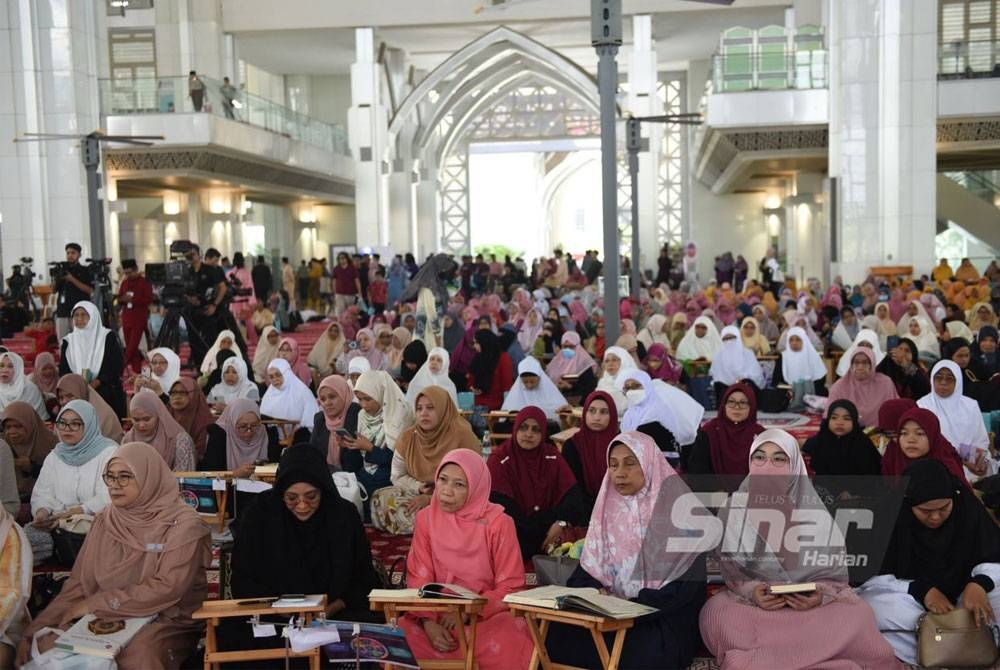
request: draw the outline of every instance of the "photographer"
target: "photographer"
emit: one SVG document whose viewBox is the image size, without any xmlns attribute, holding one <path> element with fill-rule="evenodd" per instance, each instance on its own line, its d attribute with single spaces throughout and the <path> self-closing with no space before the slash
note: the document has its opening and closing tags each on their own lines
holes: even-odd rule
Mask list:
<svg viewBox="0 0 1000 670">
<path fill-rule="evenodd" d="M 71 331 L 71 313 L 74 305 L 81 301 L 90 301 L 94 292 L 93 280 L 89 268 L 80 264 L 82 249 L 79 244 L 71 242 L 65 245 L 66 261 L 60 264 L 49 264 L 56 266 L 50 269 L 55 279 L 54 288 L 58 295 L 56 311 L 56 324 L 59 337 L 63 337 Z"/>
<path fill-rule="evenodd" d="M 213 248 L 207 249 L 203 263 L 199 245 L 193 245 L 186 255 L 187 260 L 191 263 L 195 274 L 195 294 L 186 296 L 191 307 L 189 320 L 187 313 L 185 317 L 201 337 L 189 333 L 191 356 L 190 364 L 197 368 L 204 358 L 210 345 L 217 337 L 220 329 L 219 322 L 219 309 L 225 299 L 227 288 L 226 279 L 222 269 L 219 265 L 221 255 L 219 251 Z"/>
<path fill-rule="evenodd" d="M 144 358 L 139 349 L 142 338 L 147 330 L 149 315 L 149 306 L 154 298 L 152 286 L 146 278 L 139 273 L 135 259 L 127 259 L 122 262 L 125 278 L 121 283 L 118 294 L 118 303 L 121 307 L 121 321 L 125 342 L 125 364 L 130 366 L 135 374 L 140 372 Z"/>
</svg>

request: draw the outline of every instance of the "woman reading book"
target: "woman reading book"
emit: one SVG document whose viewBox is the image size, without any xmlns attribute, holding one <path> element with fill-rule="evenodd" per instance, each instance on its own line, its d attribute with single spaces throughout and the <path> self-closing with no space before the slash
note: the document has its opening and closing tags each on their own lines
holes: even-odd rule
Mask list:
<svg viewBox="0 0 1000 670">
<path fill-rule="evenodd" d="M 120 669 L 177 668 L 195 648 L 203 627 L 190 616 L 200 606 L 207 594 L 206 570 L 211 560 L 210 533 L 195 511 L 179 499 L 176 480 L 163 458 L 149 444 L 129 443 L 117 448 L 102 473 L 113 503 L 98 514 L 69 577 L 58 596 L 28 626 L 17 650 L 17 665 L 26 663 L 30 654 L 32 638 L 44 627 L 67 629 L 72 621 L 90 613 L 101 619 L 118 620 L 135 617 L 153 617 L 115 658 Z M 54 645 L 55 635 L 44 635 L 37 643 L 42 654 Z"/>
<path fill-rule="evenodd" d="M 625 638 L 621 667 L 634 668 L 688 667 L 698 647 L 697 615 L 705 600 L 705 561 L 701 553 L 659 551 L 650 527 L 655 517 L 660 519 L 657 530 L 670 521 L 669 507 L 653 508 L 690 491 L 666 460 L 650 436 L 630 430 L 614 437 L 607 451 L 608 468 L 596 500 L 580 564 L 568 582 L 568 586 L 598 588 L 615 596 L 656 608 L 658 612 L 637 619 Z M 546 646 L 552 662 L 584 667 L 601 667 L 589 630 L 554 623 L 550 629 Z M 670 533 L 661 533 L 663 541 L 669 539 Z"/>
<path fill-rule="evenodd" d="M 501 506 L 490 502 L 491 476 L 480 455 L 468 449 L 457 449 L 445 455 L 435 474 L 435 486 L 432 503 L 417 514 L 412 546 L 407 562 L 407 582 L 409 587 L 418 588 L 430 583 L 450 583 L 475 591 L 488 601 L 478 621 L 475 658 L 482 670 L 528 667 L 533 650 L 531 638 L 523 619 L 515 619 L 503 602 L 505 595 L 525 589 L 525 577 L 514 525 Z M 410 613 L 400 621 L 414 655 L 419 659 L 460 659 L 457 627 L 468 624 L 432 614 Z"/>
<path fill-rule="evenodd" d="M 745 518 L 771 519 L 741 530 L 735 520 L 727 533 L 742 533 L 738 542 L 726 537 L 719 557 L 722 573 L 728 589 L 713 596 L 701 611 L 700 626 L 705 644 L 723 668 L 789 668 L 826 667 L 899 668 L 891 648 L 879 632 L 872 609 L 853 592 L 848 582 L 844 541 L 809 479 L 796 439 L 781 429 L 767 429 L 754 439 L 749 456 L 749 474 L 737 491 L 745 496 Z M 811 519 L 812 526 L 832 529 L 826 545 L 805 551 L 786 545 L 785 538 L 797 537 L 792 525 L 802 518 Z M 771 587 L 792 584 L 800 585 L 804 592 L 779 594 Z M 783 517 L 787 533 L 773 533 L 771 527 L 776 516 Z M 727 522 L 726 508 L 719 515 Z"/>
</svg>

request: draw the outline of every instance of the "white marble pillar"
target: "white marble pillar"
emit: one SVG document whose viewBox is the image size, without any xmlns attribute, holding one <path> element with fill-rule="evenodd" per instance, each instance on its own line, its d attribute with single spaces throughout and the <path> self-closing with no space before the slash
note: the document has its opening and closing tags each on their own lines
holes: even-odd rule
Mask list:
<svg viewBox="0 0 1000 670">
<path fill-rule="evenodd" d="M 628 81 L 628 108 L 634 116 L 651 116 L 665 113 L 656 93 L 657 75 L 657 58 L 651 28 L 651 17 L 647 15 L 632 16 L 633 28 L 633 44 L 629 58 Z M 657 213 L 656 191 L 657 185 L 657 151 L 662 137 L 663 127 L 655 123 L 643 123 L 641 129 L 643 137 L 647 139 L 650 150 L 639 153 L 639 235 L 641 255 L 639 261 L 641 270 L 649 269 L 658 256 Z M 631 257 L 631 248 L 625 251 Z"/>
<path fill-rule="evenodd" d="M 421 180 L 415 185 L 416 195 L 416 218 L 417 236 L 413 253 L 418 263 L 422 263 L 427 256 L 437 252 L 440 247 L 439 225 L 438 218 L 438 183 L 427 175 L 427 170 L 421 170 L 419 174 Z"/>
<path fill-rule="evenodd" d="M 913 265 L 917 273 L 929 271 L 933 267 L 936 199 L 936 99 L 937 9 L 935 0 L 856 0 L 828 3 L 827 37 L 830 50 L 830 113 L 829 174 L 838 179 L 838 242 L 833 270 L 849 281 L 862 280 L 871 265 Z"/>
<path fill-rule="evenodd" d="M 310 111 L 311 85 L 311 77 L 308 75 L 285 75 L 285 98 L 289 108 L 298 113 L 309 117 Z"/>
<path fill-rule="evenodd" d="M 412 161 L 397 159 L 392 162 L 392 170 L 388 176 L 388 207 L 389 229 L 388 244 L 395 253 L 405 253 L 413 250 L 414 244 L 412 237 L 412 210 L 413 200 L 412 187 L 413 183 L 412 172 Z"/>
<path fill-rule="evenodd" d="M 162 77 L 185 76 L 191 69 L 221 82 L 222 76 L 230 76 L 234 81 L 235 73 L 226 71 L 227 58 L 226 39 L 222 29 L 221 0 L 157 0 L 154 6 L 156 20 L 155 31 L 157 66 L 158 75 Z"/>
<path fill-rule="evenodd" d="M 372 246 L 385 246 L 390 245 L 388 221 L 385 212 L 385 180 L 383 174 L 383 163 L 388 125 L 388 116 L 386 108 L 380 99 L 380 75 L 378 65 L 375 61 L 374 32 L 372 28 L 359 28 L 355 30 L 356 44 L 356 60 L 351 67 L 352 105 L 348 112 L 348 129 L 349 143 L 355 163 L 355 190 L 357 238 L 357 247 Z"/>
</svg>

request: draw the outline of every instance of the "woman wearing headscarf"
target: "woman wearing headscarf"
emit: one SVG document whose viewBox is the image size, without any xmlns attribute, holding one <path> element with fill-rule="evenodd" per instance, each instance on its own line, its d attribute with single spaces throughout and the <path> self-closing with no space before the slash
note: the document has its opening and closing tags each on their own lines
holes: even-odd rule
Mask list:
<svg viewBox="0 0 1000 670">
<path fill-rule="evenodd" d="M 466 330 L 462 324 L 460 316 L 460 310 L 453 309 L 444 315 L 442 323 L 443 327 L 442 339 L 444 349 L 450 352 L 454 351 L 462 341 Z"/>
<path fill-rule="evenodd" d="M 875 476 L 881 474 L 881 458 L 871 439 L 863 432 L 857 409 L 851 401 L 841 400 L 829 404 L 818 434 L 808 439 L 803 447 L 803 452 L 811 456 L 811 466 L 817 475 L 838 476 Z"/>
<path fill-rule="evenodd" d="M 224 361 L 221 366 L 220 382 L 209 388 L 207 395 L 208 402 L 221 411 L 229 403 L 238 398 L 248 398 L 255 401 L 260 401 L 260 389 L 254 382 L 248 379 L 246 363 L 242 358 L 234 356 Z"/>
<path fill-rule="evenodd" d="M 930 392 L 930 387 L 927 372 L 921 365 L 916 344 L 910 338 L 902 338 L 877 367 L 877 371 L 889 377 L 895 385 L 899 397 L 918 399 Z M 953 340 L 949 342 L 958 342 L 963 340 Z"/>
<path fill-rule="evenodd" d="M 29 379 L 35 384 L 44 395 L 51 396 L 55 396 L 55 388 L 59 378 L 58 366 L 55 361 L 54 355 L 50 352 L 45 351 L 38 354 L 35 358 L 33 366 L 33 371 Z"/>
<path fill-rule="evenodd" d="M 514 367 L 509 355 L 500 348 L 499 338 L 489 330 L 480 329 L 475 332 L 475 354 L 469 366 L 468 383 L 475 396 L 475 404 L 493 411 L 500 409 L 505 391 L 510 388 L 514 381 Z"/>
<path fill-rule="evenodd" d="M 194 649 L 202 633 L 202 625 L 190 617 L 203 604 L 207 594 L 206 572 L 211 560 L 210 532 L 195 511 L 178 498 L 176 479 L 161 457 L 148 444 L 130 443 L 116 449 L 100 474 L 112 492 L 112 504 L 97 516 L 68 579 L 58 596 L 31 622 L 18 649 L 18 662 L 27 661 L 31 639 L 45 627 L 66 628 L 76 619 L 88 613 L 104 619 L 150 616 L 154 619 L 143 626 L 114 660 L 121 670 L 145 668 L 176 668 Z M 51 646 L 52 637 L 38 641 L 40 650 Z"/>
<path fill-rule="evenodd" d="M 102 325 L 97 306 L 88 301 L 79 301 L 72 310 L 73 330 L 63 338 L 60 361 L 60 375 L 74 373 L 82 375 L 90 386 L 96 390 L 119 417 L 125 416 L 127 411 L 125 394 L 121 379 L 124 369 L 124 355 L 116 335 Z"/>
<path fill-rule="evenodd" d="M 479 453 L 481 445 L 467 420 L 462 417 L 447 391 L 439 387 L 429 386 L 419 393 L 415 407 L 416 423 L 404 431 L 398 440 L 392 458 L 390 476 L 392 486 L 379 489 L 372 497 L 372 522 L 375 527 L 391 534 L 412 534 L 417 512 L 431 504 L 434 488 L 434 475 L 443 458 L 456 449 L 466 449 Z"/>
<path fill-rule="evenodd" d="M 721 410 L 716 417 L 699 428 L 695 441 L 686 454 L 684 461 L 685 474 L 694 475 L 716 475 L 716 480 L 720 489 L 733 491 L 749 473 L 747 457 L 755 437 L 765 430 L 757 421 L 757 401 L 753 388 L 746 384 L 738 383 L 729 387 L 721 397 L 719 404 Z"/>
<path fill-rule="evenodd" d="M 120 443 L 124 434 L 124 430 L 118 417 L 112 409 L 94 389 L 88 385 L 82 376 L 75 374 L 62 375 L 57 385 L 57 398 L 60 407 L 65 407 L 68 402 L 77 399 L 86 401 L 91 404 L 97 415 L 101 434 L 116 443 Z"/>
<path fill-rule="evenodd" d="M 966 317 L 970 328 L 974 333 L 978 333 L 983 326 L 991 326 L 997 329 L 999 320 L 992 306 L 989 302 L 978 302 L 968 312 Z"/>
<path fill-rule="evenodd" d="M 388 370 L 388 361 L 376 345 L 375 333 L 369 328 L 361 328 L 355 336 L 356 348 L 349 347 L 338 361 L 338 370 L 346 370 L 352 359 L 362 357 L 367 360 L 372 370 Z"/>
<path fill-rule="evenodd" d="M 417 373 L 426 362 L 428 357 L 426 346 L 422 339 L 415 339 L 407 344 L 403 350 L 399 365 L 397 378 L 402 388 L 407 389 Z"/>
<path fill-rule="evenodd" d="M 687 332 L 677 346 L 676 355 L 678 360 L 684 361 L 701 359 L 711 361 L 722 347 L 722 340 L 712 320 L 701 315 L 695 320 L 693 325 Z"/>
<path fill-rule="evenodd" d="M 669 346 L 670 350 L 676 351 L 688 328 L 688 316 L 683 312 L 677 312 L 671 317 L 671 321 L 669 337 Z"/>
<path fill-rule="evenodd" d="M 341 356 L 346 345 L 346 339 L 343 334 L 340 324 L 335 320 L 331 320 L 325 331 L 314 344 L 307 357 L 307 362 L 313 373 L 315 382 L 330 375 L 335 371 L 337 359 Z"/>
<path fill-rule="evenodd" d="M 814 329 L 812 324 L 807 316 L 800 311 L 791 309 L 784 312 L 783 317 L 786 327 L 779 337 L 777 347 L 778 351 L 783 351 L 787 346 L 788 333 L 791 328 L 797 326 L 803 328 L 809 340 L 815 349 L 819 350 L 823 350 L 823 344 L 821 339 Z"/>
<path fill-rule="evenodd" d="M 586 397 L 597 385 L 597 378 L 595 372 L 598 365 L 581 344 L 580 334 L 572 331 L 568 331 L 562 335 L 561 348 L 555 355 L 546 368 L 546 373 L 563 394 Z"/>
<path fill-rule="evenodd" d="M 878 321 L 876 331 L 878 336 L 880 347 L 884 350 L 888 349 L 888 338 L 897 336 L 899 332 L 895 322 L 891 319 L 891 312 L 889 304 L 884 302 L 880 302 L 875 305 L 874 314 Z"/>
<path fill-rule="evenodd" d="M 26 606 L 31 594 L 33 557 L 29 541 L 25 533 L 16 522 L 14 516 L 0 505 L 0 595 L 0 657 L 0 667 L 10 668 L 14 667 L 15 649 L 19 641 L 22 628 L 30 618 Z"/>
<path fill-rule="evenodd" d="M 914 319 L 921 319 L 932 325 L 934 321 L 922 303 L 917 299 L 911 299 L 906 306 L 906 311 L 903 315 L 897 322 L 897 332 L 902 335 L 908 332 L 909 328 L 909 322 Z"/>
<path fill-rule="evenodd" d="M 968 485 L 962 460 L 957 451 L 942 434 L 939 420 L 935 414 L 929 410 L 918 407 L 913 407 L 901 413 L 896 426 L 896 439 L 891 440 L 885 450 L 882 461 L 882 474 L 888 476 L 901 476 L 911 463 L 921 460 L 929 459 L 941 462 L 953 476 Z"/>
<path fill-rule="evenodd" d="M 838 362 L 836 369 L 836 373 L 837 377 L 843 377 L 849 369 L 855 353 L 862 348 L 866 348 L 874 353 L 876 366 L 881 364 L 886 355 L 883 351 L 880 344 L 878 335 L 872 330 L 863 328 L 858 334 L 850 348 L 843 354 Z"/>
<path fill-rule="evenodd" d="M 457 405 L 457 390 L 455 384 L 448 375 L 450 360 L 447 350 L 441 347 L 433 347 L 428 354 L 426 362 L 423 363 L 408 385 L 406 395 L 407 401 L 411 406 L 415 406 L 417 395 L 425 388 L 432 386 L 438 386 L 446 390 Z"/>
<path fill-rule="evenodd" d="M 624 432 L 614 437 L 605 453 L 607 472 L 601 483 L 579 566 L 569 579 L 568 586 L 597 588 L 614 596 L 656 608 L 657 612 L 637 619 L 625 639 L 621 657 L 621 668 L 683 668 L 689 665 L 699 647 L 697 615 L 705 601 L 705 559 L 699 551 L 671 551 L 651 538 L 647 531 L 659 516 L 665 525 L 656 527 L 664 538 L 683 536 L 686 529 L 678 528 L 669 517 L 670 502 L 690 495 L 690 491 L 677 474 L 662 457 L 652 439 L 639 432 Z M 553 662 L 580 667 L 601 667 L 589 631 L 554 623 L 546 640 L 546 649 Z M 705 538 L 700 544 L 707 550 L 718 540 L 718 533 Z"/>
<path fill-rule="evenodd" d="M 801 399 L 805 394 L 827 395 L 826 385 L 827 367 L 801 327 L 794 327 L 788 330 L 787 347 L 779 355 L 779 359 L 775 366 L 772 381 L 775 386 L 786 384 L 792 387 L 793 395 L 793 405 L 795 397 Z"/>
<path fill-rule="evenodd" d="M 177 381 L 171 389 L 169 410 L 172 417 L 192 440 L 194 444 L 196 460 L 200 461 L 204 455 L 207 444 L 208 435 L 207 431 L 209 426 L 215 423 L 215 417 L 201 392 L 192 378 L 184 377 Z M 231 360 L 243 361 L 235 358 Z"/>
<path fill-rule="evenodd" d="M 740 331 L 734 326 L 726 326 L 723 330 L 721 335 L 723 344 L 713 357 L 709 372 L 714 384 L 717 396 L 721 396 L 727 386 L 740 382 L 752 382 L 758 389 L 763 387 L 765 383 L 762 369 L 754 354 L 744 346 L 740 338 Z"/>
<path fill-rule="evenodd" d="M 217 368 L 216 357 L 220 351 L 225 350 L 234 352 L 237 357 L 242 357 L 242 353 L 237 344 L 235 335 L 232 330 L 225 329 L 220 332 L 212 345 L 207 352 L 200 366 L 200 371 L 204 376 L 210 373 Z"/>
<path fill-rule="evenodd" d="M 940 357 L 940 346 L 937 335 L 929 321 L 923 318 L 916 317 L 909 320 L 907 332 L 903 335 L 904 339 L 910 339 L 916 344 L 920 358 L 931 364 L 937 361 Z"/>
<path fill-rule="evenodd" d="M 149 362 L 148 368 L 144 368 L 143 373 L 135 378 L 134 385 L 136 391 L 142 390 L 154 393 L 166 403 L 169 390 L 180 376 L 181 363 L 178 355 L 171 349 L 163 347 L 150 350 L 147 355 Z"/>
<path fill-rule="evenodd" d="M 396 444 L 405 430 L 413 425 L 415 420 L 413 412 L 399 388 L 386 371 L 371 370 L 361 374 L 354 388 L 354 394 L 361 407 L 357 423 L 357 432 L 354 438 L 345 437 L 340 439 L 342 465 L 344 470 L 354 472 L 370 496 L 365 502 L 367 516 L 371 497 L 377 490 L 391 485 L 391 464 Z"/>
<path fill-rule="evenodd" d="M 407 559 L 407 585 L 416 588 L 431 583 L 453 583 L 481 594 L 487 601 L 478 619 L 475 655 L 477 663 L 484 670 L 528 667 L 534 648 L 525 623 L 511 614 L 503 600 L 504 596 L 525 589 L 523 561 L 517 549 L 517 537 L 514 525 L 501 506 L 490 502 L 491 476 L 480 455 L 460 448 L 445 455 L 435 475 L 435 487 L 431 504 L 418 513 L 412 546 Z M 460 653 L 453 622 L 436 615 L 424 616 L 407 615 L 399 621 L 415 657 L 432 659 L 460 659 Z"/>
<path fill-rule="evenodd" d="M 529 405 L 520 411 L 515 418 L 511 437 L 493 450 L 487 462 L 492 480 L 491 501 L 501 505 L 514 520 L 522 554 L 525 560 L 538 553 L 546 553 L 548 547 L 558 542 L 566 526 L 586 524 L 586 508 L 581 490 L 572 472 L 557 448 L 548 439 L 547 423 L 543 410 Z"/>
<path fill-rule="evenodd" d="M 856 337 L 860 328 L 858 317 L 852 306 L 846 306 L 840 309 L 840 319 L 833 331 L 831 341 L 834 346 L 845 351 L 850 348 Z"/>
<path fill-rule="evenodd" d="M 669 352 L 664 344 L 656 343 L 649 348 L 642 362 L 645 369 L 653 379 L 658 379 L 670 384 L 676 385 L 687 384 L 688 378 L 683 367 Z"/>
<path fill-rule="evenodd" d="M 994 381 L 994 377 L 1000 374 L 1000 355 L 997 350 L 997 345 L 1000 340 L 1000 331 L 992 326 L 984 326 L 979 330 L 975 341 L 971 346 L 971 358 L 969 366 L 978 379 Z"/>
<path fill-rule="evenodd" d="M 44 421 L 49 419 L 49 413 L 44 399 L 40 390 L 24 373 L 24 363 L 21 356 L 13 352 L 5 351 L 0 354 L 0 412 L 9 404 L 16 401 L 22 401 L 30 404 Z"/>
<path fill-rule="evenodd" d="M 845 542 L 810 481 L 796 439 L 783 430 L 769 429 L 756 436 L 748 456 L 749 474 L 738 491 L 746 496 L 746 513 L 764 516 L 780 515 L 786 525 L 801 517 L 834 530 L 825 546 L 806 552 L 786 547 L 782 533 L 775 544 L 774 533 L 762 531 L 766 523 L 743 529 L 743 538 L 734 552 L 723 544 L 719 562 L 728 588 L 710 598 L 700 614 L 700 627 L 704 642 L 723 668 L 791 668 L 824 667 L 899 668 L 889 644 L 880 635 L 872 611 L 852 592 L 844 562 Z M 774 596 L 769 591 L 771 584 L 816 582 L 815 592 Z M 728 519 L 727 509 L 722 511 L 722 517 Z M 821 560 L 810 561 L 809 555 Z"/>
<path fill-rule="evenodd" d="M 263 423 L 260 409 L 254 401 L 244 398 L 239 398 L 228 404 L 216 423 L 208 428 L 208 437 L 206 451 L 198 469 L 209 471 L 232 471 L 237 478 L 245 478 L 253 474 L 256 465 L 271 462 L 278 462 L 282 449 L 276 427 L 266 427 Z"/>
<path fill-rule="evenodd" d="M 306 362 L 301 359 L 297 341 L 290 337 L 286 337 L 281 339 L 276 357 L 287 361 L 291 370 L 302 382 L 308 389 L 313 383 L 312 374 Z"/>
<path fill-rule="evenodd" d="M 353 505 L 340 496 L 325 467 L 322 455 L 307 445 L 293 445 L 282 454 L 273 488 L 258 495 L 240 515 L 232 553 L 232 594 L 234 598 L 276 597 L 289 593 L 322 594 L 327 596 L 325 615 L 331 619 L 366 622 L 375 620 L 368 607 L 367 595 L 376 585 L 370 547 L 361 521 Z M 266 648 L 283 645 L 280 637 L 253 638 L 244 621 L 234 621 L 221 629 L 222 647 L 228 649 Z"/>
<path fill-rule="evenodd" d="M 556 386 L 543 371 L 539 362 L 534 358 L 529 356 L 518 365 L 518 376 L 510 389 L 506 394 L 501 410 L 506 411 L 516 412 L 529 405 L 540 407 L 550 422 L 559 424 L 559 412 L 564 410 L 568 411 L 570 406 L 566 399 Z"/>
<path fill-rule="evenodd" d="M 752 317 L 745 317 L 740 326 L 740 334 L 743 345 L 756 356 L 762 356 L 770 354 L 771 349 L 770 345 L 762 333 L 758 323 L 756 319 Z"/>
<path fill-rule="evenodd" d="M 614 398 L 619 414 L 623 414 L 627 406 L 627 400 L 617 383 L 619 377 L 624 371 L 638 369 L 634 361 L 627 351 L 614 345 L 606 350 L 602 360 L 603 373 L 598 381 L 597 389 L 607 392 Z"/>
<path fill-rule="evenodd" d="M 337 430 L 345 430 L 352 434 L 357 433 L 357 424 L 360 405 L 353 402 L 354 396 L 351 386 L 347 379 L 338 375 L 330 375 L 320 382 L 317 393 L 320 409 L 314 417 L 309 443 L 323 455 L 330 470 L 337 471 L 342 470 L 342 448 Z"/>
<path fill-rule="evenodd" d="M 669 326 L 668 316 L 661 314 L 653 314 L 646 322 L 642 329 L 637 333 L 637 340 L 644 345 L 646 351 L 654 344 L 658 343 L 666 345 L 669 345 L 669 338 L 666 330 Z"/>
<path fill-rule="evenodd" d="M 391 343 L 388 351 L 389 369 L 393 370 L 397 370 L 401 367 L 404 350 L 411 343 L 412 335 L 406 328 L 400 326 L 390 331 L 391 335 Z"/>
<path fill-rule="evenodd" d="M 130 404 L 130 412 L 133 423 L 132 428 L 124 434 L 124 442 L 140 442 L 151 445 L 173 471 L 188 472 L 195 470 L 197 456 L 193 440 L 173 418 L 166 407 L 154 395 L 139 393 L 134 396 Z"/>
<path fill-rule="evenodd" d="M 594 391 L 586 399 L 583 405 L 583 415 L 578 432 L 565 442 L 562 449 L 562 454 L 582 489 L 588 510 L 592 509 L 607 470 L 607 454 L 612 438 L 619 433 L 619 421 L 617 408 L 613 398 L 609 393 L 602 391 Z"/>
<path fill-rule="evenodd" d="M 942 614 L 955 608 L 965 608 L 971 612 L 977 625 L 991 625 L 995 619 L 995 612 L 1000 606 L 1000 594 L 995 587 L 1000 580 L 1000 530 L 975 495 L 940 463 L 931 459 L 909 464 L 904 473 L 908 480 L 904 500 L 879 575 L 868 580 L 859 590 L 859 595 L 872 607 L 880 628 L 899 659 L 912 665 L 917 665 L 917 639 L 914 634 L 921 616 L 928 612 Z"/>
<path fill-rule="evenodd" d="M 279 331 L 273 326 L 268 326 L 263 329 L 256 348 L 252 362 L 252 368 L 256 379 L 266 381 L 267 375 L 267 366 L 277 355 L 279 345 L 281 338 Z"/>
<path fill-rule="evenodd" d="M 660 449 L 665 452 L 668 458 L 679 462 L 681 448 L 694 442 L 705 409 L 683 391 L 659 381 L 654 382 L 646 373 L 639 370 L 628 370 L 618 376 L 618 389 L 627 397 L 628 407 L 621 420 L 622 431 L 637 430 L 653 437 Z"/>
<path fill-rule="evenodd" d="M 934 413 L 940 423 L 942 436 L 956 449 L 964 464 L 966 471 L 966 479 L 971 482 L 996 473 L 998 463 L 989 455 L 990 442 L 978 403 L 962 394 L 963 376 L 955 361 L 943 360 L 935 365 L 931 373 L 931 393 L 917 400 L 917 405 Z"/>
<path fill-rule="evenodd" d="M 844 399 L 849 400 L 858 408 L 861 424 L 866 427 L 877 425 L 879 407 L 886 401 L 898 398 L 895 386 L 890 378 L 876 371 L 876 362 L 875 353 L 869 348 L 859 347 L 852 356 L 847 373 L 834 383 L 829 392 L 829 403 Z"/>
<path fill-rule="evenodd" d="M 276 358 L 267 367 L 268 380 L 269 386 L 260 402 L 260 411 L 263 416 L 297 422 L 296 430 L 309 429 L 319 408 L 311 391 L 292 371 L 287 361 L 282 358 Z"/>
<path fill-rule="evenodd" d="M 31 406 L 21 401 L 15 401 L 6 406 L 0 416 L 0 425 L 3 429 L 3 438 L 0 442 L 0 449 L 8 449 L 13 459 L 13 470 L 19 499 L 21 503 L 30 503 L 32 490 L 45 460 L 59 440 L 48 428 Z"/>
<path fill-rule="evenodd" d="M 756 319 L 759 332 L 768 342 L 772 346 L 777 343 L 780 336 L 780 331 L 777 325 L 771 317 L 766 306 L 763 304 L 753 305 L 752 312 L 752 316 Z"/>
</svg>

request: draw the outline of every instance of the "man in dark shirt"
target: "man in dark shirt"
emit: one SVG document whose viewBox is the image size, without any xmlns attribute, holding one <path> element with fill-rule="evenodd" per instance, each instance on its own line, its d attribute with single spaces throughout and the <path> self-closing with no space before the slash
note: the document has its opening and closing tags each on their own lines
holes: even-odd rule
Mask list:
<svg viewBox="0 0 1000 670">
<path fill-rule="evenodd" d="M 601 273 L 603 269 L 603 263 L 598 260 L 598 251 L 592 249 L 591 253 L 592 257 L 592 262 L 585 274 L 588 284 L 593 284 Z"/>
<path fill-rule="evenodd" d="M 273 278 L 265 256 L 262 254 L 257 256 L 256 262 L 251 272 L 253 286 L 255 294 L 258 300 L 267 303 L 269 297 L 273 289 Z"/>
<path fill-rule="evenodd" d="M 219 308 L 225 296 L 227 288 L 223 271 L 217 264 L 222 255 L 216 250 L 211 248 L 206 251 L 205 262 L 202 261 L 200 247 L 194 244 L 186 256 L 194 269 L 196 281 L 195 294 L 187 296 L 191 309 L 185 317 L 189 324 L 196 330 L 197 334 L 189 332 L 189 339 L 192 358 L 188 361 L 198 367 L 220 331 L 219 320 Z"/>
<path fill-rule="evenodd" d="M 119 289 L 118 302 L 121 308 L 121 321 L 125 342 L 125 364 L 130 366 L 135 373 L 140 373 L 144 358 L 139 349 L 142 338 L 147 330 L 149 315 L 149 306 L 154 298 L 151 284 L 139 272 L 137 264 L 133 258 L 121 261 L 125 276 Z"/>
<path fill-rule="evenodd" d="M 68 243 L 65 247 L 67 270 L 66 274 L 55 282 L 55 289 L 58 294 L 56 313 L 56 321 L 58 334 L 60 339 L 71 331 L 71 313 L 74 305 L 83 300 L 91 300 L 94 288 L 89 268 L 80 264 L 82 249 L 78 243 Z"/>
<path fill-rule="evenodd" d="M 337 265 L 332 272 L 335 301 L 335 312 L 339 316 L 348 308 L 356 304 L 357 298 L 361 293 L 362 286 L 358 271 L 351 259 L 346 253 L 340 252 L 337 258 Z"/>
</svg>

